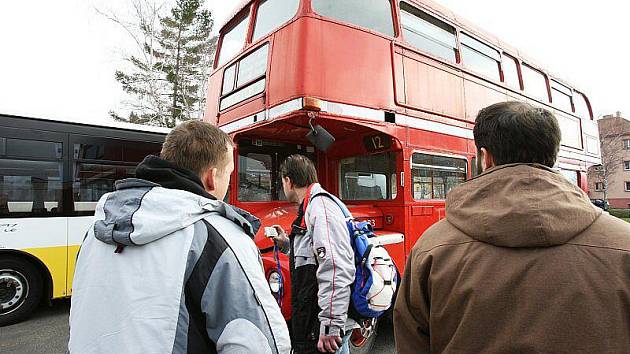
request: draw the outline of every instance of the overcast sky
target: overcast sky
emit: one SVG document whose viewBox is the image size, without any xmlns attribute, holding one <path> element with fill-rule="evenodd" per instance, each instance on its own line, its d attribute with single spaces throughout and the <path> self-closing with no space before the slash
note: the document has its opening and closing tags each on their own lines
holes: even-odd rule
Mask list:
<svg viewBox="0 0 630 354">
<path fill-rule="evenodd" d="M 0 2 L 0 112 L 21 115 L 86 122 L 103 121 L 108 120 L 108 111 L 119 107 L 124 96 L 119 85 L 114 79 L 114 72 L 120 66 L 122 55 L 133 47 L 123 30 L 96 13 L 95 8 L 126 14 L 128 10 L 128 0 L 21 0 Z M 584 2 L 572 0 L 534 0 L 524 1 L 502 0 L 436 0 L 442 4 L 528 54 L 548 69 L 583 89 L 593 103 L 596 115 L 607 114 L 620 110 L 630 115 L 630 96 L 627 87 L 630 82 L 630 28 L 628 24 L 629 2 L 625 0 L 600 0 L 596 2 Z M 213 11 L 216 23 L 223 23 L 240 1 L 234 0 L 209 0 L 207 6 Z"/>
</svg>

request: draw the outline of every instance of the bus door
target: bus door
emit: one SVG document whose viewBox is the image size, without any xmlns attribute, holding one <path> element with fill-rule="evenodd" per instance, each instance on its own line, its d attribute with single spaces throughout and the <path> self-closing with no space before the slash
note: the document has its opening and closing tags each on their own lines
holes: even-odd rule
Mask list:
<svg viewBox="0 0 630 354">
<path fill-rule="evenodd" d="M 467 162 L 466 158 L 439 155 L 423 152 L 414 152 L 411 157 L 411 187 L 412 201 L 409 210 L 409 230 L 407 238 L 407 251 L 408 253 L 416 242 L 429 227 L 445 217 L 445 199 L 449 191 L 466 180 Z"/>
</svg>

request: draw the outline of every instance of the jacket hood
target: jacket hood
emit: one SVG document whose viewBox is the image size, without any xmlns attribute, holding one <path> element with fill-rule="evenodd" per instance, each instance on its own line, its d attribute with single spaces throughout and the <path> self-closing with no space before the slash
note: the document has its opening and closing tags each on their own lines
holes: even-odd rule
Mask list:
<svg viewBox="0 0 630 354">
<path fill-rule="evenodd" d="M 502 247 L 548 247 L 566 243 L 586 229 L 601 215 L 601 211 L 594 207 L 582 190 L 567 180 L 560 174 L 545 166 L 534 164 L 513 164 L 496 167 L 477 177 L 455 188 L 449 193 L 446 203 L 446 219 L 460 230 L 476 240 Z"/>
<path fill-rule="evenodd" d="M 251 238 L 257 231 L 248 220 L 231 206 L 221 201 L 209 199 L 189 192 L 161 187 L 153 182 L 137 179 L 126 179 L 116 182 L 115 191 L 104 196 L 98 204 L 95 216 L 94 232 L 97 239 L 106 243 L 126 246 L 147 244 L 185 228 L 202 219 L 212 214 L 217 213 L 239 225 Z"/>
</svg>

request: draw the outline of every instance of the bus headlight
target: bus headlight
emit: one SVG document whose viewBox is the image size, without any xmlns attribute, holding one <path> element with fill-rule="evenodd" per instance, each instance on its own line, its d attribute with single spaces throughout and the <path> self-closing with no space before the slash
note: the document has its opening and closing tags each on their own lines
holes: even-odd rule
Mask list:
<svg viewBox="0 0 630 354">
<path fill-rule="evenodd" d="M 268 281 L 269 286 L 272 292 L 272 293 L 277 294 L 280 290 L 282 283 L 281 278 L 278 272 L 274 271 L 269 274 Z"/>
</svg>

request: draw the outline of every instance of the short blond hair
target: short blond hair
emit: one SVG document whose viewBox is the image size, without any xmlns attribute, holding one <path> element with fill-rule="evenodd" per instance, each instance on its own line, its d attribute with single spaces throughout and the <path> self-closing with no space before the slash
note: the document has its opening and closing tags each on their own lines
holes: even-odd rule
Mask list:
<svg viewBox="0 0 630 354">
<path fill-rule="evenodd" d="M 167 135 L 160 154 L 161 158 L 174 164 L 179 167 L 188 169 L 200 176 L 207 168 L 216 168 L 222 172 L 227 166 L 226 155 L 229 146 L 235 147 L 230 136 L 215 126 L 205 122 L 196 120 L 182 123 L 175 128 Z"/>
</svg>

